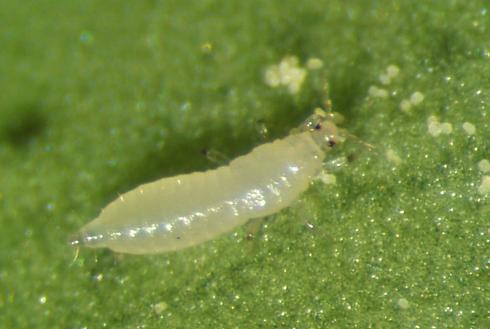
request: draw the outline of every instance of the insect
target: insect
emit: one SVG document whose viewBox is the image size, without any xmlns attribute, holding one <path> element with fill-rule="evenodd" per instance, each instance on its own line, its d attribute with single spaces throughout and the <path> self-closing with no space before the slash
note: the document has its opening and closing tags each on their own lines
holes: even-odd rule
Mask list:
<svg viewBox="0 0 490 329">
<path fill-rule="evenodd" d="M 310 183 L 322 170 L 326 152 L 345 140 L 345 131 L 336 127 L 333 117 L 318 109 L 299 127 L 283 138 L 256 147 L 248 154 L 238 157 L 227 165 L 212 170 L 168 177 L 142 185 L 120 196 L 103 209 L 97 218 L 85 225 L 71 241 L 74 246 L 80 245 L 95 248 L 105 247 L 117 252 L 136 254 L 151 254 L 178 250 L 202 243 L 230 231 L 251 219 L 271 215 L 293 203 L 308 187 Z"/>
</svg>

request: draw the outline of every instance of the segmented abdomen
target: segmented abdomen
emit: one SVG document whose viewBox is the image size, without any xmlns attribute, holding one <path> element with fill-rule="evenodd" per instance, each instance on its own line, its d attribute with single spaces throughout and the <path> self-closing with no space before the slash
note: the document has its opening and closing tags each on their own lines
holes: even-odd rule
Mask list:
<svg viewBox="0 0 490 329">
<path fill-rule="evenodd" d="M 200 243 L 213 238 L 238 226 L 250 219 L 270 215 L 291 204 L 308 186 L 312 179 L 322 167 L 324 154 L 311 138 L 310 132 L 302 132 L 257 147 L 248 154 L 237 158 L 228 165 L 204 172 L 199 172 L 161 179 L 151 183 L 142 185 L 124 194 L 104 208 L 98 218 L 88 224 L 82 229 L 80 239 L 83 244 L 94 247 L 107 247 L 119 252 L 139 254 L 156 253 L 180 249 Z"/>
</svg>

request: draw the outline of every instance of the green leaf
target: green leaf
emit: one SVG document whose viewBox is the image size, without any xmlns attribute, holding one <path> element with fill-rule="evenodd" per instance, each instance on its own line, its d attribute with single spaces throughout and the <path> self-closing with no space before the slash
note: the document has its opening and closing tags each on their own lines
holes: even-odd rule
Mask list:
<svg viewBox="0 0 490 329">
<path fill-rule="evenodd" d="M 487 1 L 232 1 L 41 1 L 5 1 L 0 4 L 0 87 L 0 301 L 0 326 L 7 328 L 411 328 L 423 327 L 482 328 L 488 317 L 488 281 L 489 199 L 480 185 L 487 173 L 479 171 L 478 162 L 489 158 L 490 122 L 488 115 L 490 71 L 489 8 Z M 285 135 L 324 101 L 323 79 L 328 81 L 333 110 L 346 116 L 344 127 L 357 138 L 331 156 L 350 160 L 336 172 L 336 185 L 315 184 L 291 207 L 266 220 L 253 239 L 247 239 L 247 227 L 204 244 L 174 253 L 150 256 L 122 256 L 103 250 L 81 250 L 77 258 L 66 242 L 69 235 L 97 215 L 101 208 L 121 193 L 156 178 L 215 167 L 202 153 L 214 149 L 232 159 L 263 143 Z M 263 79 L 268 67 L 293 54 L 302 66 L 310 57 L 323 60 L 323 68 L 309 73 L 299 94 L 268 86 Z M 400 104 L 419 91 L 425 99 L 407 111 L 400 111 Z M 390 64 L 401 70 L 386 86 L 379 81 Z M 368 96 L 371 86 L 387 90 L 388 97 Z M 433 115 L 445 127 L 440 135 L 428 119 Z M 258 133 L 259 126 L 270 132 L 265 138 Z M 359 140 L 375 146 L 367 149 Z"/>
</svg>

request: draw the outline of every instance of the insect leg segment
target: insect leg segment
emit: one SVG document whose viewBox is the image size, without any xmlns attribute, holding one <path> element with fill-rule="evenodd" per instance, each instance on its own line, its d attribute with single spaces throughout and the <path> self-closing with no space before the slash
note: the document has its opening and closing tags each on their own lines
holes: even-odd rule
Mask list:
<svg viewBox="0 0 490 329">
<path fill-rule="evenodd" d="M 344 156 L 340 156 L 323 162 L 323 170 L 329 172 L 337 172 L 341 170 L 345 165 L 349 163 L 349 161 L 348 157 Z"/>
<path fill-rule="evenodd" d="M 224 153 L 220 152 L 215 149 L 211 148 L 212 149 L 204 149 L 202 152 L 206 157 L 209 161 L 217 165 L 225 165 L 225 164 L 230 162 L 230 159 Z"/>
<path fill-rule="evenodd" d="M 327 171 L 328 170 L 322 169 L 315 178 L 316 181 L 319 181 L 326 185 L 332 185 L 336 184 L 336 176 Z"/>
</svg>

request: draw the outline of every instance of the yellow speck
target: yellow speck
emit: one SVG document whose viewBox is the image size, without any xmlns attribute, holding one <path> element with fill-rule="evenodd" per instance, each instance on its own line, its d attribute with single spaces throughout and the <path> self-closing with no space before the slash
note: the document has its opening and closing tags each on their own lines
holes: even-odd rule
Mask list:
<svg viewBox="0 0 490 329">
<path fill-rule="evenodd" d="M 213 51 L 213 47 L 212 43 L 208 42 L 207 42 L 201 45 L 201 51 L 204 53 L 208 54 L 212 52 Z"/>
</svg>

